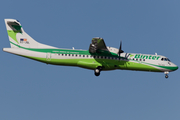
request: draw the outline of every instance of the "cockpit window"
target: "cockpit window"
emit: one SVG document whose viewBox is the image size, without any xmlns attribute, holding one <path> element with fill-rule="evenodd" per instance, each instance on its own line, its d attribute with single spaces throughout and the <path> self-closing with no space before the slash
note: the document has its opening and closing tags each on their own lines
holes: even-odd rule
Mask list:
<svg viewBox="0 0 180 120">
<path fill-rule="evenodd" d="M 165 61 L 171 61 L 167 58 L 163 58 L 160 60 Z"/>
</svg>

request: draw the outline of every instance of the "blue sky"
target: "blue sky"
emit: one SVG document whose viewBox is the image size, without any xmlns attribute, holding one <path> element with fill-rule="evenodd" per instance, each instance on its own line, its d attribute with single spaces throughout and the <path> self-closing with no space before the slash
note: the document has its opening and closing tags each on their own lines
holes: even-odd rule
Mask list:
<svg viewBox="0 0 180 120">
<path fill-rule="evenodd" d="M 49 65 L 0 51 L 1 58 L 0 71 L 0 119 L 3 120 L 94 120 L 153 120 L 180 120 L 180 83 L 179 70 L 169 74 L 169 78 L 165 80 L 164 73 L 141 72 L 120 70 L 102 72 L 99 77 L 94 77 L 94 71 L 84 69 L 76 67 L 69 67 Z M 32 0 L 28 1 L 24 0 L 6 0 L 0 2 L 0 25 L 1 41 L 0 48 L 10 47 L 8 38 L 4 22 L 4 18 L 12 18 L 20 21 L 25 31 L 32 37 L 39 42 L 53 46 L 63 48 L 88 49 L 93 37 L 103 37 L 107 46 L 118 47 L 121 39 L 123 42 L 123 49 L 125 52 L 153 54 L 157 53 L 166 57 L 179 66 L 180 36 L 180 2 L 177 0 L 155 0 L 151 1 L 137 0 L 89 0 L 55 0 L 47 1 L 49 0 L 38 1 Z"/>
</svg>

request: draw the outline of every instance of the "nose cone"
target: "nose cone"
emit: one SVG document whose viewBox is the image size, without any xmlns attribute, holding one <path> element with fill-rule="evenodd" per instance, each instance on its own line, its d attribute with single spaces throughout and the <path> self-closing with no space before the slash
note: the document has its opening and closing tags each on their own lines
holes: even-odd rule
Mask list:
<svg viewBox="0 0 180 120">
<path fill-rule="evenodd" d="M 176 68 L 175 66 L 174 71 L 178 69 L 178 66 L 176 64 Z"/>
<path fill-rule="evenodd" d="M 178 68 L 178 66 L 174 64 L 173 65 L 171 69 L 173 71 L 177 70 Z"/>
</svg>

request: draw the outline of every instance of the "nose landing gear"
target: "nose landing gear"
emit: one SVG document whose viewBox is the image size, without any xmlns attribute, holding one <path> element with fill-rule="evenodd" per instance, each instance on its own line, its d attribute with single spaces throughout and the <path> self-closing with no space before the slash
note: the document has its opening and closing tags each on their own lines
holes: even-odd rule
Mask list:
<svg viewBox="0 0 180 120">
<path fill-rule="evenodd" d="M 166 73 L 165 78 L 168 78 L 168 75 Z"/>
<path fill-rule="evenodd" d="M 169 78 L 168 77 L 169 72 L 167 70 L 165 73 L 164 71 L 165 77 L 165 78 Z"/>
</svg>

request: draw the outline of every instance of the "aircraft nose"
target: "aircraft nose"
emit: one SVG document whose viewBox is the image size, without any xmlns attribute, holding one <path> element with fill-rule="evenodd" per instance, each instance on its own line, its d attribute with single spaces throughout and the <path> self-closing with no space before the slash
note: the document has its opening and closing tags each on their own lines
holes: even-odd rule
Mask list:
<svg viewBox="0 0 180 120">
<path fill-rule="evenodd" d="M 178 68 L 177 64 L 176 66 L 176 69 L 175 70 L 179 69 Z"/>
<path fill-rule="evenodd" d="M 174 71 L 178 69 L 178 66 L 177 65 L 173 66 L 173 69 L 172 70 Z"/>
</svg>

